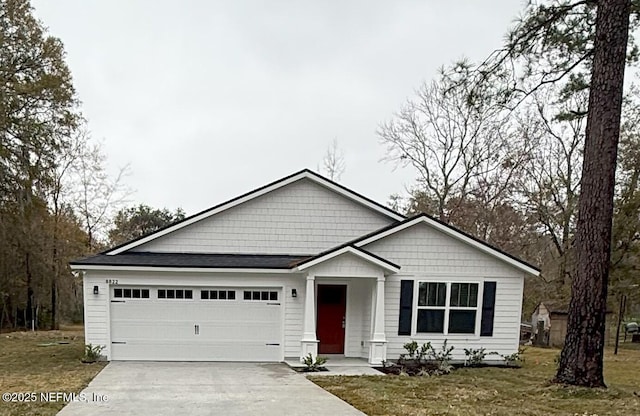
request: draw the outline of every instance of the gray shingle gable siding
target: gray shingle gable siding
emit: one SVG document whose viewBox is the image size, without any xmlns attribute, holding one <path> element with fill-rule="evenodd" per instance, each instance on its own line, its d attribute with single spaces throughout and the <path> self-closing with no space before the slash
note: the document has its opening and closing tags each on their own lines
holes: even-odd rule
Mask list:
<svg viewBox="0 0 640 416">
<path fill-rule="evenodd" d="M 315 172 L 308 169 L 304 169 L 248 192 L 187 217 L 179 221 L 167 225 L 157 230 L 134 239 L 120 244 L 101 252 L 102 255 L 113 251 L 130 244 L 146 238 L 152 235 L 186 222 L 192 219 L 230 204 L 234 202 L 257 193 L 272 186 L 277 185 L 303 173 L 306 173 L 327 182 L 336 187 L 341 189 L 378 207 L 383 211 L 391 218 L 398 217 L 405 218 L 405 216 L 395 211 L 389 207 L 379 203 L 367 197 L 327 178 Z"/>
<path fill-rule="evenodd" d="M 360 242 L 376 236 L 399 227 L 416 219 L 422 217 L 427 218 L 440 224 L 450 229 L 459 234 L 469 238 L 489 248 L 510 258 L 538 271 L 542 270 L 538 267 L 522 259 L 507 252 L 496 246 L 491 244 L 486 241 L 474 236 L 467 232 L 426 213 L 420 213 L 413 216 L 409 217 L 402 221 L 396 222 L 343 244 L 342 246 L 354 245 Z"/>
</svg>

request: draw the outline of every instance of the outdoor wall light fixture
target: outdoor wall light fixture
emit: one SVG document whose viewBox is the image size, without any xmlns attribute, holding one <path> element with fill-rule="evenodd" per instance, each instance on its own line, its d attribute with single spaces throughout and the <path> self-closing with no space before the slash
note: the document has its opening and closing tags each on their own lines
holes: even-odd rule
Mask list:
<svg viewBox="0 0 640 416">
<path fill-rule="evenodd" d="M 96 284 L 93 288 L 93 294 L 95 295 L 99 294 L 99 288 Z"/>
<path fill-rule="evenodd" d="M 293 298 L 296 298 L 297 296 L 297 290 L 296 288 L 292 288 L 292 290 L 291 294 Z"/>
</svg>

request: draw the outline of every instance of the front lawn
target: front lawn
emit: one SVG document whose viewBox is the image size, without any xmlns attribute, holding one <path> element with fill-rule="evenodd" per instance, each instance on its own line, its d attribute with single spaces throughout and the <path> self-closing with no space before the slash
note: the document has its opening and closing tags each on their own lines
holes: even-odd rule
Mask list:
<svg viewBox="0 0 640 416">
<path fill-rule="evenodd" d="M 83 364 L 80 360 L 83 354 L 84 340 L 82 327 L 74 327 L 58 331 L 17 332 L 0 334 L 0 393 L 14 392 L 25 393 L 36 392 L 38 401 L 27 403 L 13 403 L 0 399 L 0 415 L 28 416 L 33 415 L 55 415 L 66 403 L 47 403 L 40 401 L 40 393 L 57 392 L 67 393 L 80 392 L 94 377 L 104 367 L 105 363 Z"/>
<path fill-rule="evenodd" d="M 611 350 L 607 351 L 605 359 L 605 379 L 609 388 L 595 390 L 554 385 L 548 383 L 555 373 L 555 359 L 560 350 L 528 347 L 524 354 L 525 362 L 521 369 L 495 368 L 461 368 L 446 376 L 418 377 L 396 376 L 337 376 L 309 377 L 313 382 L 346 401 L 369 415 L 577 415 L 581 416 L 606 415 L 640 415 L 640 350 L 622 349 L 616 357 Z"/>
</svg>

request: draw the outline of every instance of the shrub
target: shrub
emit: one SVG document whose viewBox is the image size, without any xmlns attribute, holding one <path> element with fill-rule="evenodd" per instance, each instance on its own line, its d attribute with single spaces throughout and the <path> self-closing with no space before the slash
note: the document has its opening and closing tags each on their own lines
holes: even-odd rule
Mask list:
<svg viewBox="0 0 640 416">
<path fill-rule="evenodd" d="M 320 368 L 327 362 L 326 358 L 318 356 L 314 359 L 310 352 L 306 357 L 303 358 L 303 363 L 306 366 L 305 371 L 310 372 L 315 372 L 320 371 Z"/>
<path fill-rule="evenodd" d="M 454 346 L 448 347 L 446 339 L 441 351 L 436 351 L 433 347 L 430 342 L 425 343 L 420 347 L 416 341 L 412 340 L 411 342 L 407 343 L 403 346 L 407 353 L 401 355 L 395 365 L 389 366 L 385 363 L 383 366 L 386 372 L 401 375 L 409 375 L 428 376 L 434 374 L 448 374 L 453 368 L 449 363 Z"/>
<path fill-rule="evenodd" d="M 453 366 L 450 363 L 452 356 L 452 351 L 456 348 L 453 346 L 448 346 L 448 341 L 449 340 L 445 339 L 441 348 L 440 351 L 437 351 L 433 348 L 431 348 L 431 354 L 433 358 L 437 364 L 437 369 L 435 374 L 439 375 L 444 374 L 449 374 L 453 370 Z"/>
<path fill-rule="evenodd" d="M 93 363 L 99 360 L 102 356 L 102 352 L 105 348 L 105 346 L 99 345 L 86 344 L 85 346 L 84 357 L 82 358 L 82 362 L 87 363 Z"/>
<path fill-rule="evenodd" d="M 416 341 L 414 340 L 413 340 L 409 343 L 405 343 L 403 346 L 404 349 L 407 350 L 409 359 L 413 359 L 415 358 L 415 354 L 418 349 L 418 345 Z"/>
<path fill-rule="evenodd" d="M 465 359 L 464 366 L 477 366 L 482 364 L 487 354 L 485 352 L 485 348 L 474 349 L 470 349 L 464 348 L 465 355 Z"/>
<path fill-rule="evenodd" d="M 473 367 L 482 365 L 486 356 L 491 355 L 498 355 L 498 352 L 486 352 L 485 348 L 474 349 L 470 349 L 464 348 L 466 358 L 465 359 L 464 365 L 467 366 Z"/>
<path fill-rule="evenodd" d="M 518 352 L 508 355 L 501 355 L 505 363 L 505 365 L 513 367 L 519 367 L 524 362 L 524 358 L 521 356 L 524 352 L 524 348 L 519 348 Z M 559 353 L 554 360 L 556 366 L 559 365 Z"/>
</svg>

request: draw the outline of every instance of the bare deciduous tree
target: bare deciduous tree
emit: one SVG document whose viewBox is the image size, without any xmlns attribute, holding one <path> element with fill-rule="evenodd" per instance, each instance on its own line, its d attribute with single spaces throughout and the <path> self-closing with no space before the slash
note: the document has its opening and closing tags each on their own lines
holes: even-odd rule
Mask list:
<svg viewBox="0 0 640 416">
<path fill-rule="evenodd" d="M 497 95 L 493 95 L 491 90 L 480 91 L 467 81 L 473 68 L 463 62 L 448 69 L 442 69 L 437 80 L 422 86 L 417 92 L 417 97 L 406 104 L 391 121 L 382 124 L 378 131 L 381 142 L 387 146 L 387 154 L 384 160 L 392 162 L 399 166 L 412 166 L 418 173 L 418 189 L 432 204 L 433 214 L 445 221 L 449 221 L 458 204 L 463 204 L 473 191 L 483 190 L 485 198 L 493 198 L 510 185 L 513 172 L 519 164 L 524 152 L 514 148 L 522 145 L 512 137 L 508 137 L 503 108 Z M 489 195 L 491 186 L 493 195 Z"/>
<path fill-rule="evenodd" d="M 576 108 L 582 114 L 587 112 L 587 91 L 581 91 L 570 97 L 565 101 L 555 102 L 558 92 L 551 86 L 540 90 L 533 94 L 531 102 L 522 109 L 528 115 L 521 119 L 520 128 L 521 134 L 528 136 L 531 144 L 529 156 L 523 166 L 523 174 L 518 182 L 518 189 L 522 194 L 521 202 L 526 205 L 525 209 L 532 214 L 540 227 L 539 232 L 550 237 L 552 258 L 557 270 L 552 275 L 559 277 L 559 282 L 570 284 L 572 273 L 571 248 L 576 221 L 584 140 L 585 118 L 575 112 Z"/>
<path fill-rule="evenodd" d="M 344 157 L 344 152 L 339 148 L 337 139 L 335 137 L 334 139 L 327 149 L 322 162 L 322 170 L 332 181 L 339 181 L 346 169 L 346 165 Z"/>
<path fill-rule="evenodd" d="M 129 173 L 129 165 L 118 170 L 115 176 L 111 177 L 107 171 L 106 158 L 99 143 L 86 140 L 81 144 L 80 153 L 73 177 L 75 193 L 73 197 L 75 209 L 82 221 L 87 237 L 87 249 L 90 253 L 96 249 L 98 238 L 106 239 L 107 230 L 114 215 L 125 203 L 131 192 L 124 184 L 123 180 Z"/>
</svg>

